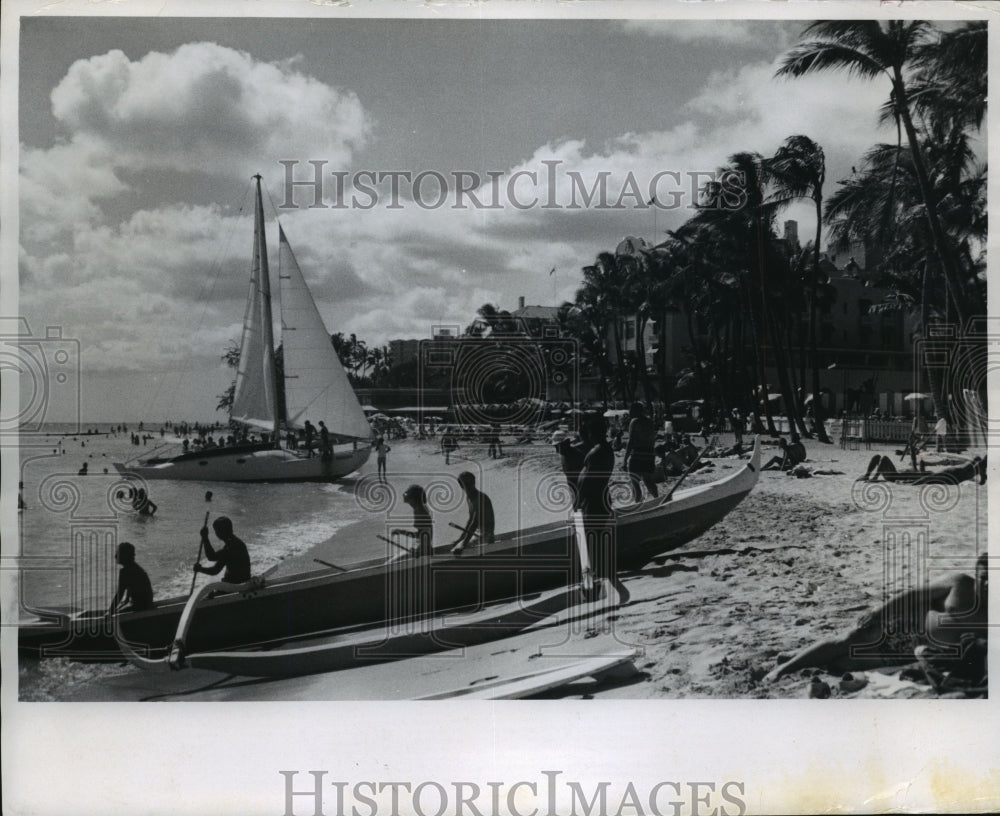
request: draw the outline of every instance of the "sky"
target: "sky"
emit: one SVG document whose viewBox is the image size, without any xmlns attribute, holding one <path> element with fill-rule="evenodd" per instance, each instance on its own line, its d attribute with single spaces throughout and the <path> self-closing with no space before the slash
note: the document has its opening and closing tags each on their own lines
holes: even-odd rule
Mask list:
<svg viewBox="0 0 1000 816">
<path fill-rule="evenodd" d="M 574 296 L 584 266 L 628 235 L 659 242 L 691 215 L 695 188 L 737 151 L 771 154 L 791 135 L 805 134 L 824 147 L 829 194 L 874 143 L 895 140 L 895 130 L 878 125 L 878 110 L 888 97 L 888 81 L 861 82 L 836 72 L 795 80 L 773 78 L 782 54 L 797 41 L 807 21 L 323 20 L 38 17 L 21 19 L 19 99 L 19 309 L 35 336 L 56 325 L 78 364 L 83 421 L 225 420 L 214 405 L 233 377 L 219 358 L 240 335 L 252 244 L 251 175 L 263 175 L 273 278 L 277 276 L 277 214 L 331 332 L 353 333 L 373 346 L 395 338 L 428 337 L 434 325 L 466 326 L 484 302 L 513 311 L 522 295 L 528 304 L 557 304 Z M 799 220 L 802 241 L 812 236 L 811 203 L 778 216 Z M 50 420 L 67 420 L 74 409 L 53 405 Z M 287 185 L 313 179 L 318 166 L 323 186 Z"/>
</svg>

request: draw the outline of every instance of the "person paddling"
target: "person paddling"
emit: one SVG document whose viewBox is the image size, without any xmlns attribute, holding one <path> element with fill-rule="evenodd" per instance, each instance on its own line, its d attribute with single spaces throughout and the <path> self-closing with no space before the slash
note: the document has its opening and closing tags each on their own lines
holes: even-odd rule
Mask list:
<svg viewBox="0 0 1000 816">
<path fill-rule="evenodd" d="M 216 519 L 212 526 L 218 538 L 223 542 L 224 546 L 217 550 L 210 543 L 207 525 L 201 529 L 201 542 L 206 558 L 216 563 L 209 567 L 203 566 L 197 561 L 194 566 L 195 573 L 216 575 L 226 568 L 222 580 L 229 583 L 238 584 L 250 580 L 250 559 L 245 543 L 234 534 L 231 520 L 224 516 Z"/>
</svg>

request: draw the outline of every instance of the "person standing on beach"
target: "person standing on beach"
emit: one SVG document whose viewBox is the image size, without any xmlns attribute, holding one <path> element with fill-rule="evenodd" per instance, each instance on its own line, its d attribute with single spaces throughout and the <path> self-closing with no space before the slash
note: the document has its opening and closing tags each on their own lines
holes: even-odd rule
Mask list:
<svg viewBox="0 0 1000 816">
<path fill-rule="evenodd" d="M 465 494 L 469 517 L 461 535 L 455 542 L 451 552 L 458 555 L 477 537 L 480 544 L 492 544 L 494 540 L 495 517 L 492 503 L 489 497 L 476 487 L 474 475 L 470 472 L 464 471 L 457 475 L 458 482 Z"/>
<path fill-rule="evenodd" d="M 445 457 L 446 465 L 450 464 L 450 457 L 452 452 L 458 449 L 459 446 L 455 437 L 451 430 L 446 430 L 443 435 L 441 442 L 441 449 Z"/>
<path fill-rule="evenodd" d="M 947 446 L 948 424 L 945 416 L 941 414 L 937 419 L 934 430 L 936 437 L 937 452 L 943 452 L 947 450 Z"/>
<path fill-rule="evenodd" d="M 107 612 L 108 617 L 116 612 L 139 611 L 153 608 L 153 592 L 148 574 L 135 561 L 135 548 L 130 542 L 121 542 L 116 551 L 116 561 L 120 566 L 117 591 Z"/>
<path fill-rule="evenodd" d="M 487 454 L 489 458 L 498 458 L 499 442 L 499 430 L 497 424 L 492 424 L 487 435 L 488 447 Z"/>
<path fill-rule="evenodd" d="M 577 481 L 577 495 L 574 509 L 582 513 L 588 544 L 593 542 L 592 557 L 595 573 L 607 577 L 613 577 L 616 572 L 613 560 L 614 555 L 613 542 L 609 534 L 613 515 L 608 487 L 615 465 L 614 453 L 607 439 L 606 421 L 599 415 L 593 415 L 585 418 L 581 426 L 582 447 L 585 451 L 582 468 Z"/>
<path fill-rule="evenodd" d="M 332 450 L 329 432 L 323 420 L 319 421 L 320 433 L 320 449 L 321 457 L 325 460 L 332 458 Z"/>
<path fill-rule="evenodd" d="M 380 482 L 386 481 L 387 454 L 391 449 L 386 443 L 384 437 L 379 436 L 375 444 L 375 448 L 377 456 L 377 471 Z"/>
<path fill-rule="evenodd" d="M 653 499 L 659 495 L 654 479 L 655 467 L 654 449 L 656 434 L 655 426 L 647 416 L 644 406 L 639 402 L 634 402 L 629 409 L 631 419 L 628 431 L 628 440 L 625 447 L 625 465 L 631 482 L 634 500 L 638 505 L 642 500 L 642 482 Z"/>
<path fill-rule="evenodd" d="M 731 414 L 731 425 L 734 435 L 735 445 L 738 449 L 742 449 L 744 432 L 745 430 L 743 418 L 738 408 L 733 408 Z"/>
<path fill-rule="evenodd" d="M 312 455 L 312 451 L 315 434 L 315 428 L 309 420 L 305 420 L 303 431 L 304 435 L 304 447 L 310 457 Z"/>
<path fill-rule="evenodd" d="M 213 528 L 219 539 L 225 544 L 220 550 L 214 549 L 210 542 L 207 526 L 201 529 L 201 542 L 206 558 L 215 562 L 211 567 L 204 567 L 197 561 L 194 566 L 194 572 L 215 576 L 225 568 L 222 580 L 229 583 L 238 584 L 248 581 L 251 576 L 249 555 L 245 543 L 234 534 L 232 522 L 228 517 L 223 516 L 213 521 Z"/>
</svg>

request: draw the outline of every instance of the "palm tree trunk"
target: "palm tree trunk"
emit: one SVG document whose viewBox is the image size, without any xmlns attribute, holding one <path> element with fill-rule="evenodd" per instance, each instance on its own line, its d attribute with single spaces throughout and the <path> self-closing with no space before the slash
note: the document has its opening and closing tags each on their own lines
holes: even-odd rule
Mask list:
<svg viewBox="0 0 1000 816">
<path fill-rule="evenodd" d="M 820 273 L 820 242 L 822 234 L 822 191 L 817 189 L 814 197 L 816 208 L 816 233 L 813 250 L 814 258 L 809 298 L 809 339 L 812 374 L 812 407 L 817 437 L 821 443 L 830 443 L 831 441 L 826 431 L 825 422 L 825 414 L 820 391 L 819 356 L 817 338 L 817 297 Z"/>
<path fill-rule="evenodd" d="M 749 345 L 753 356 L 757 382 L 760 388 L 759 394 L 756 388 L 752 388 L 752 414 L 760 421 L 758 406 L 762 403 L 766 421 L 766 432 L 771 435 L 778 435 L 771 410 L 769 390 L 767 380 L 766 362 L 763 355 L 764 341 L 764 336 L 759 320 L 760 316 L 754 308 L 750 292 L 744 288 L 744 298 L 747 305 L 746 311 L 749 318 L 752 341 Z"/>
<path fill-rule="evenodd" d="M 954 302 L 960 325 L 964 326 L 966 322 L 964 298 L 951 250 L 937 215 L 936 203 L 923 160 L 918 137 L 910 114 L 904 81 L 901 70 L 897 66 L 894 70 L 893 84 L 897 99 L 897 108 L 902 119 L 913 157 L 914 167 L 924 204 L 935 253 L 945 276 L 947 286 Z"/>
</svg>

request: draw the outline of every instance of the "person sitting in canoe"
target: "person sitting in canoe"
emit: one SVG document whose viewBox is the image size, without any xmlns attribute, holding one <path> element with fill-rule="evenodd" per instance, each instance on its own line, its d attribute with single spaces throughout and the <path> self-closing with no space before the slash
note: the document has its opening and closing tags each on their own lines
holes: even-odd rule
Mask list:
<svg viewBox="0 0 1000 816">
<path fill-rule="evenodd" d="M 451 552 L 455 554 L 461 554 L 465 547 L 473 542 L 477 537 L 480 544 L 493 544 L 495 520 L 493 505 L 490 498 L 476 487 L 474 474 L 464 470 L 456 476 L 459 484 L 465 493 L 469 516 L 468 520 L 459 537 L 455 542 Z"/>
<path fill-rule="evenodd" d="M 229 583 L 238 584 L 249 581 L 251 576 L 249 555 L 245 543 L 234 534 L 232 522 L 228 517 L 222 516 L 213 521 L 213 528 L 219 539 L 225 544 L 220 550 L 214 549 L 210 543 L 207 525 L 201 529 L 201 541 L 206 558 L 215 562 L 211 567 L 204 567 L 197 561 L 194 566 L 194 572 L 217 576 L 225 568 L 222 580 Z"/>
<path fill-rule="evenodd" d="M 140 611 L 153 608 L 153 592 L 148 574 L 135 561 L 135 548 L 130 542 L 121 542 L 116 551 L 116 561 L 120 566 L 117 590 L 106 615 L 118 612 Z"/>
<path fill-rule="evenodd" d="M 423 487 L 417 484 L 411 484 L 403 493 L 402 500 L 413 509 L 413 529 L 397 528 L 392 530 L 393 535 L 403 535 L 416 540 L 416 546 L 410 551 L 414 558 L 433 554 L 433 523 L 427 503 L 426 493 Z"/>
<path fill-rule="evenodd" d="M 806 460 L 806 452 L 804 446 L 794 435 L 790 444 L 782 437 L 779 438 L 779 446 L 782 451 L 782 455 L 773 457 L 760 470 L 766 470 L 775 469 L 785 471 L 790 471 Z"/>
<path fill-rule="evenodd" d="M 955 676 L 981 683 L 985 672 L 988 600 L 988 555 L 984 553 L 977 558 L 974 578 L 964 573 L 955 574 L 925 586 L 900 593 L 877 609 L 863 615 L 855 627 L 841 636 L 823 639 L 804 648 L 766 675 L 763 682 L 771 682 L 799 669 L 819 666 L 837 673 L 919 660 L 926 671 L 930 668 L 934 671 L 950 670 Z"/>
<path fill-rule="evenodd" d="M 957 484 L 963 481 L 978 479 L 980 485 L 986 482 L 986 457 L 975 456 L 971 461 L 962 465 L 944 468 L 936 471 L 917 470 L 899 471 L 887 455 L 874 455 L 864 473 L 857 481 L 876 481 L 880 477 L 886 481 L 908 482 L 916 485 L 939 484 Z"/>
</svg>

